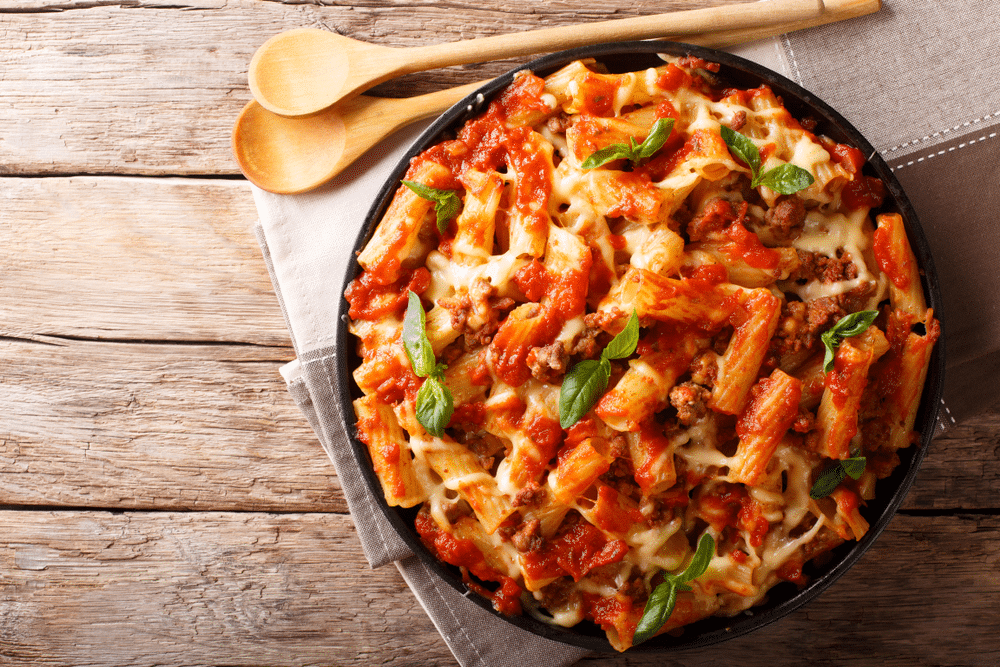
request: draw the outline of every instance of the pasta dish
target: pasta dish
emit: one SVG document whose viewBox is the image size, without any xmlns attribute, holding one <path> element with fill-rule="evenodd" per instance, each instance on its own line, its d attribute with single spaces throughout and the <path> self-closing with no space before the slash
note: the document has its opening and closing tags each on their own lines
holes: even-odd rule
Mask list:
<svg viewBox="0 0 1000 667">
<path fill-rule="evenodd" d="M 869 529 L 861 510 L 900 461 L 896 452 L 915 443 L 914 422 L 938 326 L 926 301 L 901 216 L 872 213 L 886 197 L 883 182 L 862 173 L 865 157 L 856 149 L 816 134 L 814 120 L 793 118 L 770 88 L 734 89 L 717 82 L 718 65 L 686 56 L 643 71 L 615 75 L 584 59 L 543 78 L 525 70 L 477 117 L 416 157 L 357 261 L 362 269 L 345 294 L 360 361 L 355 371 L 357 428 L 390 506 L 419 507 L 415 527 L 426 547 L 504 614 L 526 613 L 551 624 L 597 623 L 617 651 L 712 615 L 733 616 L 758 604 L 780 582 L 806 583 L 803 565 Z"/>
</svg>

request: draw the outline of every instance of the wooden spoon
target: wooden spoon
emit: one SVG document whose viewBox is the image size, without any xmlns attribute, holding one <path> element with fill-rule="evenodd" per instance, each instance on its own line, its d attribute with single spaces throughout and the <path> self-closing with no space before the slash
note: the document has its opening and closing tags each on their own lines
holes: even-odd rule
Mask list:
<svg viewBox="0 0 1000 667">
<path fill-rule="evenodd" d="M 313 189 L 333 178 L 362 154 L 392 132 L 414 121 L 437 115 L 487 83 L 482 81 L 411 98 L 395 99 L 361 96 L 348 100 L 309 117 L 285 117 L 272 113 L 253 101 L 246 105 L 236 121 L 232 138 L 234 154 L 244 175 L 254 184 L 268 191 L 279 194 L 296 194 Z"/>
<path fill-rule="evenodd" d="M 724 31 L 807 20 L 818 16 L 824 12 L 823 0 L 770 0 L 766 2 L 755 2 L 515 33 L 422 47 L 394 48 L 370 44 L 319 29 L 297 29 L 278 34 L 263 44 L 251 59 L 248 74 L 251 92 L 260 105 L 273 113 L 286 116 L 311 115 L 396 76 L 440 67 L 481 62 L 555 51 L 598 43 Z"/>
</svg>

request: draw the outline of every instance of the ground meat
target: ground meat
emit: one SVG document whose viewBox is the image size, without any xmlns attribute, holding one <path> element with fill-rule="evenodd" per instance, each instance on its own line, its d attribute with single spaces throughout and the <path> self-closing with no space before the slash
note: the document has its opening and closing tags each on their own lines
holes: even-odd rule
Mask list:
<svg viewBox="0 0 1000 667">
<path fill-rule="evenodd" d="M 560 609 L 575 604 L 581 596 L 581 592 L 572 584 L 574 583 L 571 577 L 561 577 L 541 589 L 541 598 L 538 604 L 547 609 Z"/>
<path fill-rule="evenodd" d="M 773 236 L 779 239 L 790 241 L 798 237 L 802 230 L 804 224 L 806 212 L 804 203 L 798 196 L 784 196 L 779 198 L 775 205 L 767 210 L 765 214 L 765 223 L 769 226 Z"/>
<path fill-rule="evenodd" d="M 568 126 L 569 115 L 564 112 L 562 112 L 550 117 L 546 122 L 546 127 L 552 132 L 558 134 L 564 134 Z"/>
<path fill-rule="evenodd" d="M 818 280 L 824 283 L 829 283 L 858 278 L 858 269 L 854 264 L 849 253 L 834 257 L 828 257 L 819 253 L 807 251 L 797 250 L 799 266 L 789 275 L 789 279 L 804 284 L 812 280 Z"/>
<path fill-rule="evenodd" d="M 804 408 L 800 407 L 797 415 L 792 424 L 791 429 L 792 430 L 798 433 L 807 433 L 812 430 L 815 422 L 815 415 L 810 411 Z"/>
<path fill-rule="evenodd" d="M 714 352 L 706 350 L 696 355 L 689 366 L 688 370 L 691 376 L 691 381 L 701 386 L 710 388 L 714 387 L 714 383 L 717 376 L 718 370 L 717 356 Z"/>
<path fill-rule="evenodd" d="M 599 477 L 601 480 L 620 494 L 638 500 L 641 496 L 641 491 L 635 481 L 635 473 L 630 458 L 616 458 L 612 463 L 608 471 Z"/>
<path fill-rule="evenodd" d="M 711 392 L 703 386 L 690 381 L 674 386 L 669 393 L 669 400 L 678 413 L 677 419 L 680 424 L 689 426 L 703 417 L 707 414 L 707 402 L 711 397 Z"/>
<path fill-rule="evenodd" d="M 496 289 L 487 279 L 481 278 L 476 280 L 470 289 L 461 289 L 453 296 L 439 299 L 438 304 L 449 311 L 451 315 L 451 327 L 465 335 L 465 350 L 488 345 L 497 331 L 505 312 L 511 309 L 516 303 L 510 298 L 496 296 Z"/>
<path fill-rule="evenodd" d="M 733 131 L 738 131 L 746 124 L 747 116 L 746 112 L 742 110 L 738 110 L 734 115 L 732 120 L 730 121 L 729 126 Z"/>
<path fill-rule="evenodd" d="M 731 225 L 738 217 L 737 211 L 731 202 L 721 198 L 716 198 L 709 201 L 698 214 L 691 219 L 687 226 L 687 233 L 691 242 L 704 241 L 716 236 Z"/>
<path fill-rule="evenodd" d="M 557 342 L 547 345 L 533 348 L 528 352 L 527 361 L 533 377 L 538 380 L 552 384 L 558 384 L 562 376 L 566 373 L 569 356 L 562 343 Z"/>
<path fill-rule="evenodd" d="M 791 301 L 784 304 L 776 333 L 772 339 L 770 352 L 778 358 L 818 347 L 821 334 L 832 326 L 846 313 L 841 306 L 839 297 L 823 297 L 803 302 L 799 301 Z"/>
<path fill-rule="evenodd" d="M 459 442 L 464 445 L 476 456 L 479 463 L 485 470 L 493 472 L 499 463 L 500 455 L 505 451 L 506 445 L 504 439 L 486 431 L 468 431 L 461 428 L 457 436 Z"/>
<path fill-rule="evenodd" d="M 511 537 L 511 541 L 515 547 L 522 553 L 526 552 L 537 551 L 544 545 L 544 539 L 541 533 L 541 527 L 540 520 L 533 519 L 528 522 L 523 524 Z"/>
<path fill-rule="evenodd" d="M 629 453 L 628 438 L 623 434 L 619 433 L 611 438 L 609 449 L 609 456 L 616 457 L 626 457 Z"/>
<path fill-rule="evenodd" d="M 512 503 L 513 507 L 530 506 L 538 506 L 546 497 L 546 490 L 534 482 L 528 482 L 524 488 L 517 493 Z"/>
</svg>

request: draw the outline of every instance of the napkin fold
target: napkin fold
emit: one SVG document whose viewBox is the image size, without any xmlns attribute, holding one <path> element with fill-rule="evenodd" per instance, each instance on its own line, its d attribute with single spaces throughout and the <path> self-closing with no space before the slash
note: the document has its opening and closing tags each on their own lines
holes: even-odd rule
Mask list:
<svg viewBox="0 0 1000 667">
<path fill-rule="evenodd" d="M 1000 273 L 994 269 L 1000 260 L 994 222 L 1000 215 L 1000 94 L 1000 52 L 986 47 L 1000 30 L 1000 14 L 964 0 L 886 0 L 880 13 L 755 43 L 731 50 L 787 76 L 829 103 L 858 128 L 893 168 L 917 211 L 933 253 L 946 308 L 942 314 L 947 363 L 942 430 L 997 403 L 1000 396 L 989 381 L 1000 368 Z M 343 301 L 340 289 L 358 231 L 384 179 L 429 121 L 408 127 L 376 147 L 327 186 L 303 195 L 279 196 L 252 188 L 259 216 L 255 231 L 296 351 L 296 360 L 280 369 L 289 389 L 337 470 L 364 552 L 373 568 L 394 562 L 462 666 L 514 667 L 530 661 L 557 666 L 571 665 L 586 655 L 586 651 L 532 635 L 498 619 L 436 578 L 391 529 L 364 483 L 343 428 L 335 382 L 338 351 L 333 343 Z"/>
</svg>

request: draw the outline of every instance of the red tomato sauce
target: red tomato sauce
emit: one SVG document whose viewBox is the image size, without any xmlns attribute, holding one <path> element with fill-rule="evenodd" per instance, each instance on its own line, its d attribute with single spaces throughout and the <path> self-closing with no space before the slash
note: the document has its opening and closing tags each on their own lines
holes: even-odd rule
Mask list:
<svg viewBox="0 0 1000 667">
<path fill-rule="evenodd" d="M 350 305 L 349 314 L 351 318 L 359 320 L 378 320 L 388 315 L 406 310 L 409 290 L 421 295 L 430 286 L 430 273 L 426 267 L 419 267 L 418 269 L 405 273 L 397 282 L 387 285 L 380 284 L 377 274 L 366 271 L 350 283 L 344 294 Z"/>
<path fill-rule="evenodd" d="M 522 589 L 513 579 L 496 571 L 487 564 L 482 553 L 471 540 L 459 539 L 438 528 L 428 511 L 420 510 L 415 521 L 415 526 L 425 546 L 441 560 L 449 564 L 462 568 L 482 581 L 492 581 L 500 584 L 499 588 L 493 592 L 467 578 L 465 571 L 462 576 L 466 584 L 476 592 L 491 600 L 495 609 L 506 615 L 517 615 L 521 613 L 520 597 Z"/>
<path fill-rule="evenodd" d="M 524 561 L 525 569 L 532 578 L 542 579 L 570 575 L 578 582 L 593 568 L 621 561 L 628 551 L 629 547 L 623 540 L 609 540 L 598 528 L 582 520 L 558 538 L 545 544 L 539 551 L 525 553 Z"/>
</svg>

